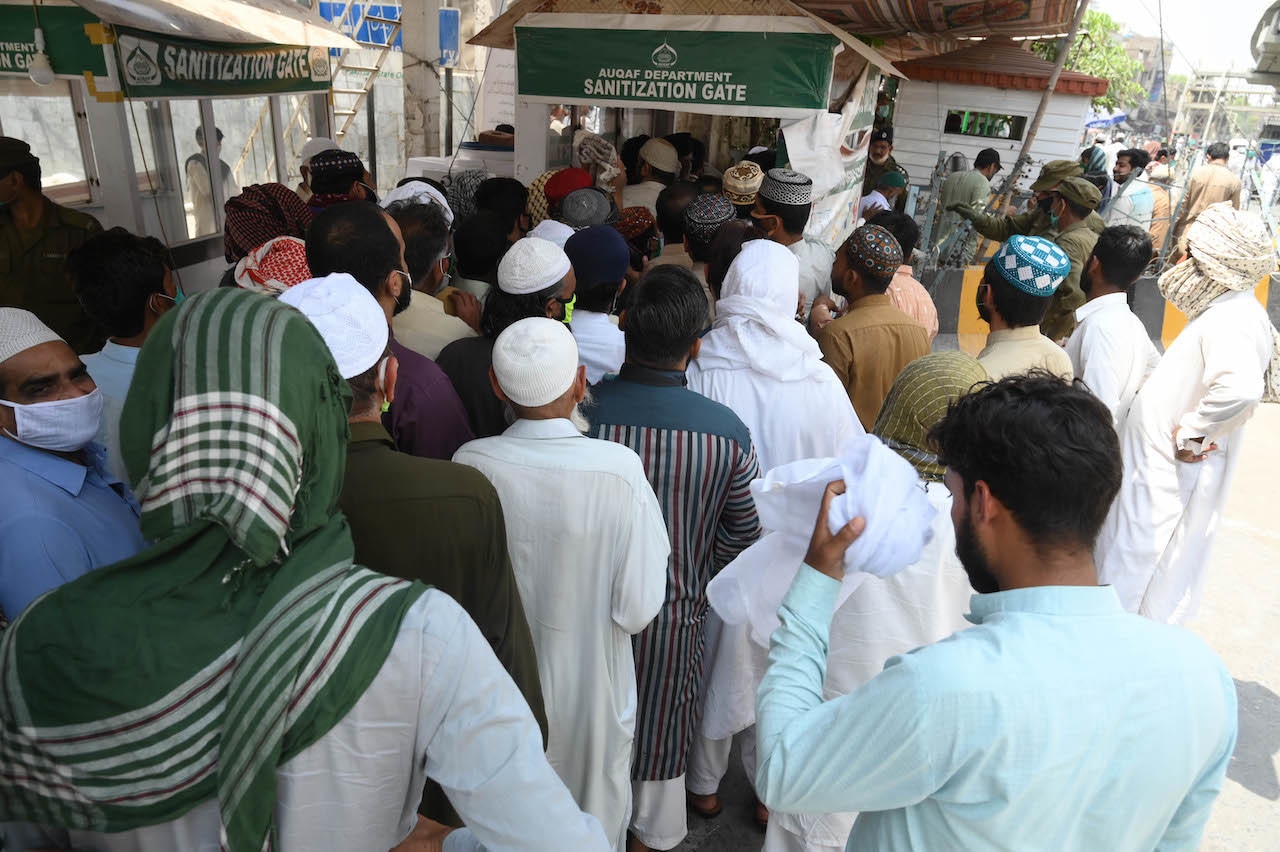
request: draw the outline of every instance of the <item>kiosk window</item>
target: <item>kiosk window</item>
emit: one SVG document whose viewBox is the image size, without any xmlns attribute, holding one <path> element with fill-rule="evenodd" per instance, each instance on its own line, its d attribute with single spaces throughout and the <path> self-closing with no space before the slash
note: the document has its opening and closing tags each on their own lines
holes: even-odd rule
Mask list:
<svg viewBox="0 0 1280 852">
<path fill-rule="evenodd" d="M 944 133 L 980 137 L 1019 140 L 1023 138 L 1027 118 L 1023 116 L 952 109 L 947 112 L 944 128 Z"/>
<path fill-rule="evenodd" d="M 44 193 L 57 202 L 68 205 L 88 203 L 91 199 L 88 162 L 91 153 L 83 149 L 69 81 L 59 80 L 44 88 L 24 79 L 4 78 L 0 80 L 0 134 L 26 141 L 40 161 Z"/>
<path fill-rule="evenodd" d="M 274 143 L 274 127 L 269 98 L 265 96 L 251 96 L 232 99 L 215 99 L 212 103 L 216 126 L 224 135 L 221 145 L 222 172 L 225 180 L 229 177 L 225 195 L 228 199 L 239 194 L 244 186 L 269 182 L 278 182 L 284 175 L 278 175 Z"/>
</svg>

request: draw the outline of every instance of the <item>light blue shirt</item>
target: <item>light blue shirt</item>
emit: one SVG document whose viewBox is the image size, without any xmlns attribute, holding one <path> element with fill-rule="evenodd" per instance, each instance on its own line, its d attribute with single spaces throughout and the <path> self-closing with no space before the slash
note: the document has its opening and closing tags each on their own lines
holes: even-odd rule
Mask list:
<svg viewBox="0 0 1280 852">
<path fill-rule="evenodd" d="M 1125 613 L 1111 587 L 1040 586 L 972 597 L 969 618 L 977 626 L 888 661 L 882 673 L 852 693 L 825 703 L 822 699 L 830 623 L 840 583 L 803 565 L 779 611 L 781 625 L 771 639 L 770 666 L 757 695 L 758 759 L 756 789 L 769 809 L 797 813 L 860 812 L 846 850 L 1048 850 L 1076 852 L 1196 849 L 1237 739 L 1235 686 L 1219 658 L 1192 633 Z"/>
<path fill-rule="evenodd" d="M 81 357 L 82 361 L 101 392 L 103 399 L 103 410 L 99 431 L 94 440 L 106 448 L 108 469 L 119 481 L 127 482 L 128 478 L 120 448 L 119 423 L 124 403 L 133 377 L 140 348 L 123 346 L 108 339 L 101 352 Z"/>
<path fill-rule="evenodd" d="M 37 597 L 96 568 L 125 559 L 144 547 L 137 504 L 128 488 L 105 469 L 105 450 L 95 443 L 83 450 L 88 467 L 5 437 L 0 437 L 0 483 L 4 483 L 4 511 L 0 513 L 0 608 L 11 621 Z"/>
</svg>

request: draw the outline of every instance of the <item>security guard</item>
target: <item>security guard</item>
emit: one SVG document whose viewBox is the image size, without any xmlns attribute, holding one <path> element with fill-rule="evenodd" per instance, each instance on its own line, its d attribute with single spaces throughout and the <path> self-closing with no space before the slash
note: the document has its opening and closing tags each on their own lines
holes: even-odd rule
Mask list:
<svg viewBox="0 0 1280 852">
<path fill-rule="evenodd" d="M 91 216 L 54 203 L 42 193 L 40 162 L 26 142 L 11 137 L 0 137 L 0 305 L 23 308 L 33 313 L 81 354 L 99 351 L 105 339 L 103 332 L 84 312 L 75 295 L 65 268 L 67 255 L 92 235 L 102 231 L 101 225 Z"/>
<path fill-rule="evenodd" d="M 894 172 L 900 173 L 908 186 L 909 176 L 907 171 L 895 161 L 892 155 L 893 145 L 893 127 L 885 127 L 873 131 L 869 142 L 868 159 L 865 167 L 864 180 L 861 196 L 864 197 L 876 189 L 880 179 L 885 173 Z M 893 204 L 894 210 L 899 213 L 904 213 L 908 193 L 902 192 Z"/>
<path fill-rule="evenodd" d="M 972 222 L 976 231 L 988 238 L 1002 242 L 1016 234 L 1042 237 L 1054 241 L 1059 231 L 1052 223 L 1047 209 L 1053 192 L 1065 179 L 1082 176 L 1083 170 L 1078 161 L 1068 160 L 1055 160 L 1046 163 L 1030 188 L 1035 194 L 1034 200 L 1036 204 L 1030 211 L 1013 216 L 987 215 L 969 206 L 958 204 L 949 205 L 946 209 Z M 1102 219 L 1095 211 L 1084 221 L 1089 229 L 1100 234 L 1105 225 Z"/>
</svg>

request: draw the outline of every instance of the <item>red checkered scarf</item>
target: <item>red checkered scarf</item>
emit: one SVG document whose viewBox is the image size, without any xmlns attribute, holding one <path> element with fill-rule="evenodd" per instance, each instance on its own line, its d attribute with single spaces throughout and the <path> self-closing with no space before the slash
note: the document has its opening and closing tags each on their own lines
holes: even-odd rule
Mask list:
<svg viewBox="0 0 1280 852">
<path fill-rule="evenodd" d="M 312 277 L 307 262 L 304 241 L 294 237 L 282 236 L 269 241 L 251 252 L 238 262 L 235 269 L 235 283 L 240 288 L 277 296 L 285 290 Z"/>
<path fill-rule="evenodd" d="M 241 194 L 227 201 L 225 208 L 226 220 L 224 231 L 224 253 L 227 262 L 236 263 L 256 248 L 277 237 L 288 236 L 303 238 L 314 214 L 292 189 L 277 183 L 247 186 Z"/>
</svg>

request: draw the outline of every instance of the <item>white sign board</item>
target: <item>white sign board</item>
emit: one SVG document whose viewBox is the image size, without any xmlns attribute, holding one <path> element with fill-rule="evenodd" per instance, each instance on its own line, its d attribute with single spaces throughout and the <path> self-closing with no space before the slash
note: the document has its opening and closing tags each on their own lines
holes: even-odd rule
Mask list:
<svg viewBox="0 0 1280 852">
<path fill-rule="evenodd" d="M 516 64 L 514 50 L 493 48 L 487 51 L 488 55 L 481 88 L 481 112 L 477 130 L 491 130 L 500 124 L 515 125 Z"/>
</svg>

